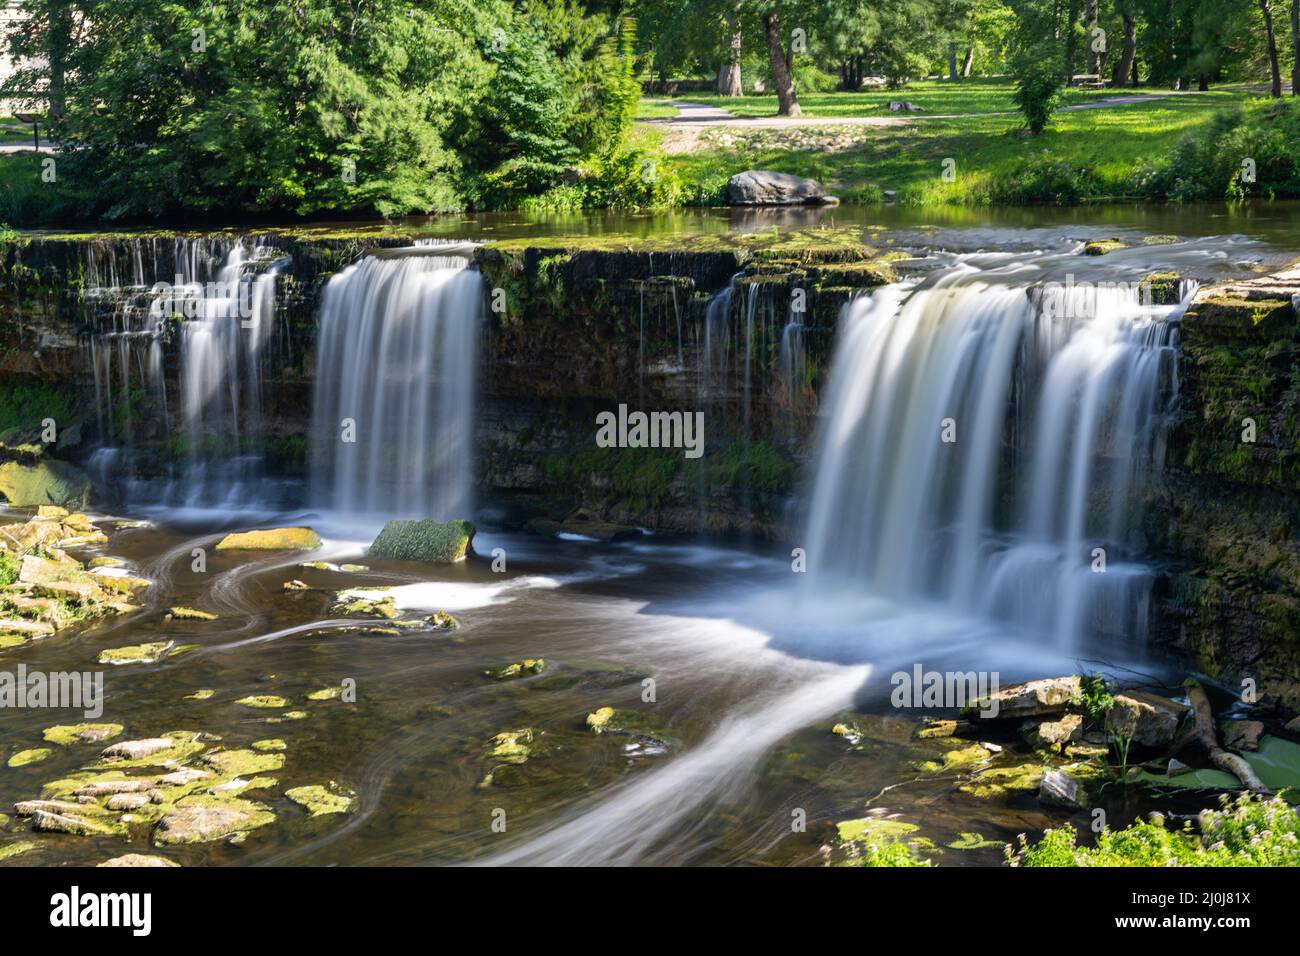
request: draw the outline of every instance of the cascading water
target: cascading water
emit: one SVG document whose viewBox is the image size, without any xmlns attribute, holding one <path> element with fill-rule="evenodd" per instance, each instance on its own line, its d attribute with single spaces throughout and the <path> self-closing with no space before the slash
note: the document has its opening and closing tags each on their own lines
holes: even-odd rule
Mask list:
<svg viewBox="0 0 1300 956">
<path fill-rule="evenodd" d="M 87 304 L 92 311 L 89 345 L 96 386 L 99 432 L 103 445 L 90 464 L 103 483 L 134 489 L 127 497 L 175 506 L 245 505 L 263 497 L 257 442 L 262 438 L 261 415 L 262 368 L 275 326 L 277 277 L 290 262 L 276 248 L 241 238 L 177 237 L 169 245 L 159 240 L 131 240 L 125 250 L 89 248 Z M 133 479 L 133 458 L 141 442 L 165 440 L 170 436 L 170 407 L 164 374 L 165 342 L 174 332 L 180 339 L 179 383 L 184 462 L 160 490 L 150 481 L 146 490 Z"/>
<path fill-rule="evenodd" d="M 1095 284 L 1050 281 L 1070 261 L 1064 257 L 1033 262 L 985 255 L 965 257 L 938 275 L 885 287 L 846 306 L 819 440 L 808 524 L 809 587 L 822 591 L 866 587 L 871 594 L 902 604 L 941 602 L 963 615 L 1007 623 L 1068 650 L 1090 635 L 1142 637 L 1151 575 L 1136 561 L 1130 522 L 1133 498 L 1160 463 L 1166 417 L 1176 393 L 1175 354 L 1178 320 L 1184 307 L 1144 304 L 1136 281 Z"/>
<path fill-rule="evenodd" d="M 466 257 L 467 246 L 423 245 L 371 255 L 331 278 L 324 291 L 319 324 L 313 431 L 317 502 L 357 514 L 449 518 L 468 517 L 472 502 L 472 442 L 476 352 L 482 308 L 481 279 Z"/>
</svg>

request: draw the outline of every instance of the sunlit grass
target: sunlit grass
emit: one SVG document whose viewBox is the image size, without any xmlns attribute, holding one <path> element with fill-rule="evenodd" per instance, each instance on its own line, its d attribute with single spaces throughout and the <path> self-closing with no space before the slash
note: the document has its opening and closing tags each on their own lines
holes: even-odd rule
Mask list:
<svg viewBox="0 0 1300 956">
<path fill-rule="evenodd" d="M 900 201 L 922 205 L 990 202 L 990 187 L 1001 177 L 1012 177 L 1028 160 L 1067 161 L 1076 166 L 1087 166 L 1116 192 L 1103 198 L 1120 198 L 1123 185 L 1141 163 L 1161 157 L 1179 138 L 1207 122 L 1217 111 L 1250 98 L 1245 92 L 1222 91 L 1107 108 L 1058 113 L 1052 127 L 1040 137 L 1028 137 L 1019 116 L 973 116 L 960 118 L 915 120 L 905 125 L 872 127 L 867 144 L 840 152 L 776 148 L 709 149 L 670 158 L 673 166 L 688 184 L 715 184 L 744 169 L 762 168 L 816 178 L 844 200 L 877 200 L 882 189 L 896 192 Z M 942 175 L 946 158 L 955 161 L 956 181 L 945 182 Z"/>
<path fill-rule="evenodd" d="M 636 119 L 647 119 L 670 118 L 678 115 L 679 111 L 676 107 L 671 105 L 667 100 L 642 98 L 638 101 Z"/>
</svg>

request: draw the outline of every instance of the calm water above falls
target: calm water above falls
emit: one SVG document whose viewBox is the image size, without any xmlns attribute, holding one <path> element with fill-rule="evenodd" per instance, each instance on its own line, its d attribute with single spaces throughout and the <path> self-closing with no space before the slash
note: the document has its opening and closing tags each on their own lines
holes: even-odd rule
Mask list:
<svg viewBox="0 0 1300 956">
<path fill-rule="evenodd" d="M 218 733 L 231 748 L 276 735 L 289 743 L 281 786 L 344 780 L 360 797 L 353 817 L 309 819 L 289 812 L 241 846 L 178 847 L 183 863 L 686 862 L 818 863 L 829 822 L 876 808 L 917 820 L 940 842 L 975 829 L 996 840 L 1052 821 L 1044 811 L 955 800 L 942 780 L 886 791 L 943 746 L 912 739 L 913 722 L 885 705 L 888 673 L 900 668 L 999 670 L 1003 681 L 1068 671 L 1103 649 L 1109 662 L 1142 662 L 1138 621 L 1149 580 L 1126 507 L 1157 469 L 1164 415 L 1177 387 L 1171 359 L 1180 308 L 1145 305 L 1132 283 L 1156 267 L 1224 274 L 1265 253 L 1246 240 L 1207 240 L 1113 253 L 1103 264 L 1067 252 L 943 256 L 847 308 L 828 386 L 817 454 L 805 480 L 807 575 L 793 574 L 788 549 L 739 549 L 660 537 L 606 544 L 485 532 L 475 542 L 479 556 L 502 547 L 511 560 L 501 575 L 477 559 L 438 571 L 365 560 L 363 550 L 385 513 L 454 513 L 468 501 L 464 416 L 473 414 L 472 357 L 481 300 L 477 277 L 458 262 L 427 255 L 365 260 L 334 279 L 322 304 L 317 426 L 352 416 L 375 439 L 350 458 L 331 444 L 323 450 L 321 510 L 275 514 L 275 522 L 313 524 L 328 541 L 311 559 L 367 562 L 370 571 L 349 573 L 298 567 L 301 555 L 242 562 L 212 551 L 206 574 L 191 572 L 190 553 L 242 519 L 184 511 L 186 532 L 167 527 L 182 511 L 148 508 L 160 528 L 117 531 L 106 551 L 136 563 L 156 584 L 148 599 L 158 612 L 101 624 L 30 647 L 29 668 L 85 668 L 97 649 L 165 637 L 202 645 L 160 666 L 115 669 L 108 677 L 109 714 L 139 736 L 185 728 Z M 404 615 L 448 609 L 464 623 L 452 638 L 358 634 L 328 612 L 333 590 L 389 584 Z M 273 726 L 234 700 L 248 694 L 304 695 L 349 677 L 357 681 L 359 704 L 307 703 L 308 719 Z M 654 678 L 659 744 L 587 732 L 584 717 L 600 706 L 643 708 L 644 680 Z M 537 755 L 486 786 L 485 740 L 525 726 L 538 733 Z M 0 801 L 9 804 L 79 765 L 78 755 L 59 751 L 44 764 L 6 771 Z M 201 364 L 224 377 L 201 393 L 239 399 L 244 364 L 196 327 L 192 351 L 228 357 Z M 39 862 L 94 861 L 120 851 L 121 841 L 56 836 Z M 527 657 L 546 658 L 543 676 L 503 683 L 483 679 L 483 669 Z M 848 707 L 868 738 L 850 750 L 825 726 Z M 14 740 L 38 740 L 49 715 L 21 711 L 5 728 Z M 179 603 L 219 612 L 216 623 L 164 621 L 160 610 Z M 1094 294 L 1068 283 L 1074 274 L 1110 282 Z M 322 590 L 286 594 L 281 584 L 294 577 Z M 999 851 L 982 849 L 953 862 L 994 862 Z M 791 809 L 807 811 L 808 832 L 791 832 Z M 1107 551 L 1106 574 L 1090 570 L 1094 547 Z M 1009 462 L 1014 486 L 999 491 L 995 475 Z M 507 811 L 506 833 L 491 829 L 495 809 Z M 218 690 L 209 701 L 183 699 L 199 687 Z M 956 442 L 941 441 L 944 419 L 955 422 Z M 219 402 L 204 409 L 210 423 L 226 414 Z"/>
</svg>

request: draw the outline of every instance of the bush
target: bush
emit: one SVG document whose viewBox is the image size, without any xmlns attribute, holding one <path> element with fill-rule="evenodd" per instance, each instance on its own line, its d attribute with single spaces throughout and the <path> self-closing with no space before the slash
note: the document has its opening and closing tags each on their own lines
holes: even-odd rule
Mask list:
<svg viewBox="0 0 1300 956">
<path fill-rule="evenodd" d="M 1091 160 L 1082 162 L 1067 158 L 1056 158 L 1045 153 L 1029 158 L 1009 173 L 996 177 L 990 188 L 990 200 L 995 203 L 1010 204 L 1073 204 L 1105 197 L 1108 191 L 1106 183 L 1096 170 Z"/>
<path fill-rule="evenodd" d="M 1300 141 L 1300 104 L 1291 100 L 1227 110 L 1216 115 L 1204 128 L 1180 140 L 1168 154 L 1138 169 L 1129 185 L 1133 194 L 1162 201 L 1193 201 L 1265 197 L 1300 196 L 1300 154 L 1293 145 Z M 1254 162 L 1253 182 L 1242 174 L 1245 160 Z"/>
<path fill-rule="evenodd" d="M 1103 830 L 1092 847 L 1078 847 L 1074 828 L 1048 829 L 1039 842 L 1031 844 L 1022 833 L 1018 847 L 1006 846 L 1005 855 L 1009 865 L 1032 867 L 1148 866 L 1300 866 L 1300 814 L 1280 797 L 1265 799 L 1244 794 L 1234 800 L 1225 794 L 1221 799 L 1221 810 L 1204 810 L 1199 818 L 1200 832 L 1195 832 L 1190 821 L 1181 830 L 1169 831 L 1159 813 L 1119 831 Z"/>
<path fill-rule="evenodd" d="M 1018 107 L 1025 117 L 1027 127 L 1032 135 L 1039 135 L 1046 129 L 1060 100 L 1062 85 L 1062 75 L 1061 66 L 1054 49 L 1049 51 L 1041 47 L 1017 60 L 1013 67 L 1013 73 L 1016 83 L 1014 99 Z"/>
</svg>

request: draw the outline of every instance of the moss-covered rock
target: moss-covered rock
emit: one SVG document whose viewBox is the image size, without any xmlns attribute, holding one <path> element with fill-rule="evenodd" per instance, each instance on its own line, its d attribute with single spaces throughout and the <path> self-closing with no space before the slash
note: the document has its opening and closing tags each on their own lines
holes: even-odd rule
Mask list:
<svg viewBox="0 0 1300 956">
<path fill-rule="evenodd" d="M 16 752 L 7 760 L 7 767 L 16 768 L 41 762 L 48 758 L 54 751 L 49 748 L 34 748 Z"/>
<path fill-rule="evenodd" d="M 196 609 L 185 607 L 171 607 L 166 616 L 167 619 L 210 621 L 218 619 L 218 615 L 208 612 Z"/>
<path fill-rule="evenodd" d="M 178 644 L 174 641 L 161 641 L 102 650 L 98 656 L 98 660 L 101 664 L 117 666 L 136 664 L 149 664 L 156 663 L 166 658 L 178 655 L 193 649 L 198 645 L 188 644 Z"/>
<path fill-rule="evenodd" d="M 1119 237 L 1114 237 L 1107 239 L 1090 241 L 1085 244 L 1083 248 L 1083 254 L 1091 256 L 1097 256 L 1104 255 L 1110 252 L 1126 248 L 1126 244 Z"/>
<path fill-rule="evenodd" d="M 354 794 L 331 781 L 327 786 L 317 785 L 300 786 L 286 791 L 285 796 L 304 807 L 312 817 L 338 813 L 349 813 L 355 805 L 356 798 Z"/>
<path fill-rule="evenodd" d="M 533 675 L 541 673 L 545 667 L 545 659 L 527 659 L 487 670 L 483 674 L 495 680 L 505 680 L 527 675 Z"/>
<path fill-rule="evenodd" d="M 89 478 L 82 470 L 71 464 L 55 459 L 44 459 L 32 464 L 19 461 L 0 462 L 0 498 L 15 506 L 35 506 L 52 504 L 80 508 L 88 501 L 90 490 Z"/>
<path fill-rule="evenodd" d="M 471 521 L 463 520 L 440 522 L 429 520 L 394 520 L 387 522 L 368 550 L 369 557 L 392 560 L 449 563 L 461 560 L 469 553 L 476 528 Z"/>
<path fill-rule="evenodd" d="M 58 725 L 47 728 L 42 732 L 45 741 L 64 746 L 80 743 L 98 743 L 114 738 L 122 733 L 124 725 L 113 723 L 81 723 L 70 725 Z"/>
<path fill-rule="evenodd" d="M 274 695 L 251 695 L 236 700 L 235 703 L 244 706 L 258 708 L 279 709 L 287 706 L 289 702 L 286 698 Z"/>
<path fill-rule="evenodd" d="M 320 547 L 322 543 L 319 534 L 309 527 L 292 527 L 288 528 L 263 529 L 227 534 L 216 546 L 216 550 L 313 550 Z"/>
</svg>

